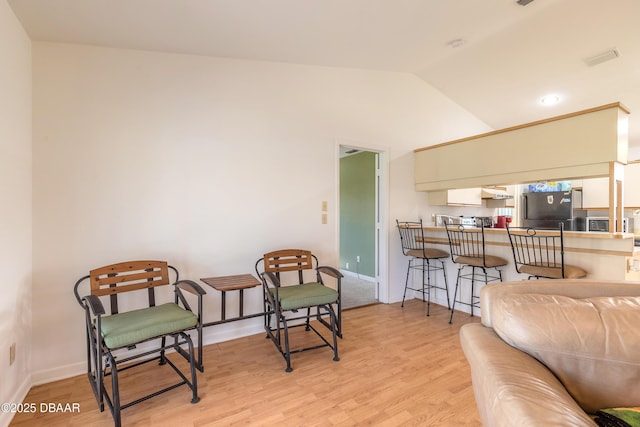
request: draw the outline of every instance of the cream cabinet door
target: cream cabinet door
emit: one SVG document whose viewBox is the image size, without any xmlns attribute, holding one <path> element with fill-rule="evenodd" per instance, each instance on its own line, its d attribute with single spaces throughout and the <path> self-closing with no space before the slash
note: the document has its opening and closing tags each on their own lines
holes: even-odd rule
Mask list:
<svg viewBox="0 0 640 427">
<path fill-rule="evenodd" d="M 631 163 L 625 166 L 624 175 L 624 203 L 625 207 L 634 208 L 640 208 L 640 163 Z"/>
<path fill-rule="evenodd" d="M 468 189 L 459 189 L 439 191 L 429 192 L 429 201 L 430 205 L 441 206 L 447 205 L 470 206 L 482 206 L 481 188 L 470 188 Z"/>
<path fill-rule="evenodd" d="M 583 208 L 586 209 L 609 209 L 609 179 L 607 176 L 602 178 L 595 178 L 583 179 L 582 186 L 583 192 L 582 190 Z M 626 185 L 626 178 L 625 183 Z"/>
</svg>

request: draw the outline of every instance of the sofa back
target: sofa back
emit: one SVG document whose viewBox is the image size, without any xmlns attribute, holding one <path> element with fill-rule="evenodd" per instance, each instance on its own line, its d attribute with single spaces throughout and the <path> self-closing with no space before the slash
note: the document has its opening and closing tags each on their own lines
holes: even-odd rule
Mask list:
<svg viewBox="0 0 640 427">
<path fill-rule="evenodd" d="M 493 327 L 491 318 L 492 304 L 506 295 L 517 293 L 523 294 L 528 293 L 551 295 L 560 295 L 578 299 L 605 296 L 640 296 L 640 282 L 611 281 L 576 279 L 570 279 L 558 280 L 550 279 L 548 280 L 532 280 L 513 282 L 495 282 L 483 287 L 481 291 L 481 321 L 484 326 Z"/>
</svg>

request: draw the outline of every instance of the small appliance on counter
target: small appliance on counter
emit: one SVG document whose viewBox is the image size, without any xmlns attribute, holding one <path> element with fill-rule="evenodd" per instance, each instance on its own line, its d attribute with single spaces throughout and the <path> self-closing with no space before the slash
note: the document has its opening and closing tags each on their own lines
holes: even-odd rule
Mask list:
<svg viewBox="0 0 640 427">
<path fill-rule="evenodd" d="M 436 221 L 435 225 L 439 227 L 444 227 L 444 223 L 451 225 L 476 225 L 476 217 L 455 216 L 436 214 Z"/>
<path fill-rule="evenodd" d="M 509 216 L 503 216 L 501 215 L 496 217 L 496 224 L 493 226 L 496 228 L 506 228 L 507 223 L 511 223 L 513 219 Z"/>
<path fill-rule="evenodd" d="M 614 232 L 615 228 L 609 226 L 609 217 L 586 217 L 586 231 L 593 232 Z M 623 223 L 622 232 L 626 233 L 633 232 L 634 228 L 634 218 L 627 218 L 623 218 Z"/>
<path fill-rule="evenodd" d="M 475 217 L 477 221 L 477 224 L 482 223 L 484 228 L 490 228 L 494 227 L 493 220 L 493 218 L 491 217 L 482 217 L 478 216 L 480 217 Z"/>
</svg>

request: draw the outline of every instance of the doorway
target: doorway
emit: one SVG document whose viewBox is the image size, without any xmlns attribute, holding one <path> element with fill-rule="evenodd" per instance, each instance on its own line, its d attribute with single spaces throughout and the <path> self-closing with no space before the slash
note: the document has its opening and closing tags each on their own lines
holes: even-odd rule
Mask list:
<svg viewBox="0 0 640 427">
<path fill-rule="evenodd" d="M 386 156 L 384 152 L 348 145 L 340 145 L 339 168 L 339 239 L 340 269 L 343 274 L 342 297 L 343 308 L 352 308 L 376 303 L 381 300 L 382 270 L 381 255 L 386 254 L 386 250 L 381 250 L 384 233 L 381 228 L 383 213 L 381 208 L 385 193 L 384 185 L 385 179 L 383 166 Z"/>
</svg>

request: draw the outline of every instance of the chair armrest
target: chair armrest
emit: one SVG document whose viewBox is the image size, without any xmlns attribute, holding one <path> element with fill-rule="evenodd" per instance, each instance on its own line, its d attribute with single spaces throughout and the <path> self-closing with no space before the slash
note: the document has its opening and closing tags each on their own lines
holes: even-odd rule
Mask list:
<svg viewBox="0 0 640 427">
<path fill-rule="evenodd" d="M 263 284 L 264 292 L 266 297 L 269 301 L 272 306 L 276 307 L 275 301 L 279 301 L 278 291 L 281 285 L 279 280 L 276 275 L 271 272 L 264 272 L 259 275 Z M 273 288 L 274 290 L 273 295 L 268 288 Z M 273 285 L 269 287 L 269 281 Z"/>
<path fill-rule="evenodd" d="M 206 294 L 206 292 L 200 285 L 195 282 L 191 280 L 181 280 L 174 283 L 177 288 L 185 290 L 195 295 L 201 296 Z"/>
<path fill-rule="evenodd" d="M 317 269 L 318 272 L 327 274 L 337 279 L 342 279 L 340 278 L 345 277 L 343 275 L 340 271 L 333 267 L 329 266 L 318 266 Z"/>
<path fill-rule="evenodd" d="M 175 287 L 175 301 L 176 305 L 180 301 L 186 309 L 193 312 L 191 308 L 182 291 L 183 290 L 188 292 L 197 296 L 197 301 L 198 309 L 197 313 L 198 319 L 201 319 L 201 314 L 203 310 L 202 298 L 206 293 L 203 288 L 193 281 L 189 280 L 179 280 L 173 284 Z"/>
<path fill-rule="evenodd" d="M 337 290 L 340 295 L 341 293 L 341 280 L 344 276 L 340 271 L 333 267 L 327 266 L 318 266 L 316 269 L 318 278 L 318 282 L 324 284 L 321 277 L 321 273 L 326 274 L 336 279 L 337 283 Z"/>
<path fill-rule="evenodd" d="M 86 302 L 85 307 L 89 307 L 92 314 L 97 317 L 105 314 L 106 313 L 103 305 L 98 297 L 94 295 L 87 295 L 81 299 Z"/>
<path fill-rule="evenodd" d="M 78 291 L 80 284 L 91 277 L 88 275 L 81 277 L 75 284 L 74 287 L 74 294 L 77 301 L 84 309 L 84 304 L 82 301 L 82 299 L 79 294 L 79 289 Z"/>
</svg>

